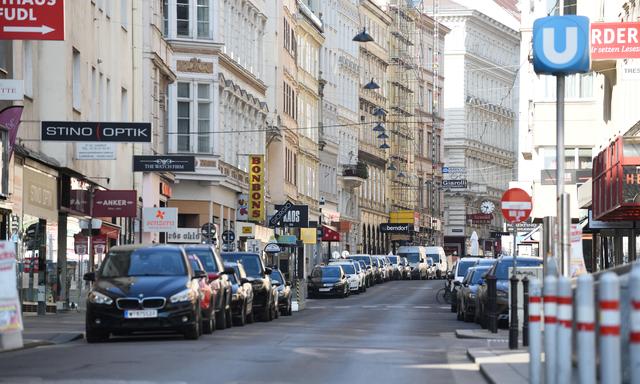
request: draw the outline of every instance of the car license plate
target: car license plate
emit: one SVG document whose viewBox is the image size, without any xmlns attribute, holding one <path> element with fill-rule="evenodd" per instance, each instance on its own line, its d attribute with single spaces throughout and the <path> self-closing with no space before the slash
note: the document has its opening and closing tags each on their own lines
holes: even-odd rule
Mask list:
<svg viewBox="0 0 640 384">
<path fill-rule="evenodd" d="M 124 317 L 128 319 L 152 318 L 157 318 L 158 316 L 157 310 L 153 309 L 154 310 L 126 310 L 124 314 Z"/>
<path fill-rule="evenodd" d="M 327 292 L 331 290 L 331 288 L 320 288 L 319 291 L 322 292 Z"/>
</svg>

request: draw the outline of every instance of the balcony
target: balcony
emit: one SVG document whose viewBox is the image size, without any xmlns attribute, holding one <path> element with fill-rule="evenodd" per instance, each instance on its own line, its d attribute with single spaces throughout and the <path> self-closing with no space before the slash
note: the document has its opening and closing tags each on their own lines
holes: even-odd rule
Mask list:
<svg viewBox="0 0 640 384">
<path fill-rule="evenodd" d="M 368 177 L 368 168 L 364 162 L 359 162 L 355 165 L 343 165 L 343 182 L 345 187 L 351 189 L 359 187 Z"/>
</svg>

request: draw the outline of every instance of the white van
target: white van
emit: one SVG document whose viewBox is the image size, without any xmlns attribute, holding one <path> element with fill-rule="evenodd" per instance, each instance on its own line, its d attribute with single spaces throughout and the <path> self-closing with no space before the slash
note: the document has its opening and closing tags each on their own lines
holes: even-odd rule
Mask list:
<svg viewBox="0 0 640 384">
<path fill-rule="evenodd" d="M 443 247 L 437 246 L 426 246 L 426 256 L 432 258 L 436 267 L 436 278 L 440 279 L 441 278 L 445 278 L 447 274 L 448 268 L 447 258 Z"/>
<path fill-rule="evenodd" d="M 427 258 L 425 247 L 419 246 L 400 246 L 397 251 L 397 255 L 401 257 L 406 257 L 408 261 L 411 268 L 411 279 L 418 279 L 420 280 L 428 278 L 428 266 L 426 262 L 426 256 Z"/>
</svg>

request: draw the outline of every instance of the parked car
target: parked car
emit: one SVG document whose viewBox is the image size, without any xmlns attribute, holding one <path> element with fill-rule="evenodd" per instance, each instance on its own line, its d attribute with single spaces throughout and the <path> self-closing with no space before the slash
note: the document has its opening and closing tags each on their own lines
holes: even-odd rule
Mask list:
<svg viewBox="0 0 640 384">
<path fill-rule="evenodd" d="M 427 279 L 435 279 L 436 277 L 436 270 L 434 262 L 432 258 L 431 257 L 427 257 L 426 259 L 427 269 Z"/>
<path fill-rule="evenodd" d="M 346 260 L 342 261 L 338 261 L 330 262 L 329 265 L 336 265 L 341 267 L 347 277 L 350 292 L 354 293 L 358 293 L 363 292 L 364 282 L 360 274 L 358 274 L 356 267 L 353 260 Z"/>
<path fill-rule="evenodd" d="M 372 274 L 373 276 L 372 271 L 370 267 L 368 269 L 367 266 L 363 260 L 355 260 L 359 264 L 364 275 L 365 285 L 365 290 L 371 286 Z"/>
<path fill-rule="evenodd" d="M 365 292 L 367 288 L 366 285 L 366 269 L 365 269 L 361 266 L 360 261 L 354 260 L 349 260 L 352 261 L 360 280 L 361 287 L 360 288 L 360 292 Z"/>
<path fill-rule="evenodd" d="M 394 280 L 399 280 L 403 278 L 403 274 L 401 270 L 400 259 L 400 257 L 395 255 L 390 255 L 388 256 L 387 257 L 391 263 L 392 269 L 392 275 Z"/>
<path fill-rule="evenodd" d="M 234 273 L 228 275 L 232 286 L 232 298 L 231 305 L 233 318 L 236 325 L 243 326 L 247 323 L 253 323 L 254 319 L 253 304 L 253 288 L 251 283 L 248 279 L 244 268 L 241 263 L 232 262 L 228 262 L 223 265 L 234 269 Z"/>
<path fill-rule="evenodd" d="M 85 338 L 90 343 L 107 340 L 111 333 L 129 333 L 139 331 L 174 331 L 182 333 L 188 339 L 197 339 L 201 333 L 202 317 L 200 302 L 203 294 L 200 290 L 199 279 L 207 277 L 205 272 L 193 270 L 183 249 L 177 246 L 164 246 L 126 245 L 111 248 L 97 272 L 91 272 L 84 275 L 84 280 L 94 282 L 93 288 L 88 292 L 85 325 L 86 329 Z"/>
<path fill-rule="evenodd" d="M 204 266 L 208 276 L 214 297 L 215 324 L 218 329 L 224 329 L 232 326 L 232 315 L 231 302 L 232 291 L 231 284 L 228 277 L 228 273 L 234 272 L 225 269 L 223 262 L 217 250 L 213 247 L 209 245 L 190 245 L 184 247 L 187 254 L 196 256 Z"/>
<path fill-rule="evenodd" d="M 373 261 L 377 267 L 378 273 L 378 278 L 377 282 L 382 283 L 386 282 L 388 279 L 387 275 L 388 271 L 380 257 L 376 255 L 372 255 Z"/>
<path fill-rule="evenodd" d="M 258 253 L 244 252 L 228 252 L 221 255 L 223 259 L 228 262 L 241 262 L 247 274 L 247 278 L 251 282 L 254 294 L 253 303 L 253 310 L 258 317 L 263 321 L 270 321 L 274 319 L 276 315 L 278 294 L 268 275 L 272 272 L 271 268 L 265 267 L 262 258 Z"/>
<path fill-rule="evenodd" d="M 426 252 L 425 247 L 419 246 L 399 246 L 397 254 L 400 256 L 407 258 L 411 267 L 411 279 L 427 279 L 427 275 Z"/>
<path fill-rule="evenodd" d="M 381 256 L 381 257 L 387 269 L 387 281 L 394 280 L 394 268 L 389 257 L 390 256 L 385 255 Z"/>
<path fill-rule="evenodd" d="M 188 259 L 190 263 L 191 267 L 195 274 L 204 275 L 200 278 L 194 279 L 198 284 L 200 295 L 200 307 L 202 312 L 201 316 L 202 324 L 202 333 L 207 334 L 211 334 L 216 327 L 215 319 L 213 289 L 206 274 L 205 268 L 200 261 L 195 255 L 188 255 Z"/>
<path fill-rule="evenodd" d="M 476 262 L 475 266 L 491 266 L 496 263 L 498 259 L 492 258 L 479 258 Z"/>
<path fill-rule="evenodd" d="M 477 298 L 477 292 L 478 288 L 483 282 L 483 276 L 490 268 L 490 266 L 480 266 L 476 267 L 470 267 L 467 271 L 467 273 L 462 282 L 456 281 L 454 279 L 454 285 L 460 286 L 456 299 L 457 303 L 456 307 L 457 317 L 458 320 L 470 321 L 474 320 L 476 316 Z"/>
<path fill-rule="evenodd" d="M 367 288 L 371 287 L 371 286 L 375 285 L 376 281 L 376 274 L 372 260 L 372 256 L 364 254 L 354 254 L 347 257 L 349 259 L 356 260 L 364 262 L 367 275 Z"/>
<path fill-rule="evenodd" d="M 310 276 L 308 276 L 308 294 L 310 298 L 315 298 L 323 295 L 327 295 L 341 297 L 345 297 L 349 295 L 349 283 L 345 273 L 340 265 L 333 265 L 329 266 L 317 266 L 313 268 Z"/>
<path fill-rule="evenodd" d="M 452 270 L 448 278 L 451 280 L 461 283 L 464 279 L 466 275 L 469 268 L 475 265 L 480 258 L 476 257 L 465 257 L 460 259 L 453 265 Z M 460 285 L 451 284 L 451 290 L 453 294 L 453 299 L 451 303 L 451 311 L 456 313 L 457 309 L 457 302 L 456 296 L 459 291 Z"/>
<path fill-rule="evenodd" d="M 436 267 L 436 278 L 440 279 L 446 277 L 448 269 L 447 257 L 443 248 L 439 246 L 430 246 L 425 248 L 426 256 L 432 258 Z"/>
<path fill-rule="evenodd" d="M 270 275 L 272 282 L 276 287 L 278 292 L 278 307 L 280 313 L 285 316 L 292 316 L 292 299 L 291 282 L 285 280 L 284 276 L 280 270 L 274 269 Z"/>
<path fill-rule="evenodd" d="M 486 273 L 486 275 L 492 275 L 496 276 L 497 299 L 496 308 L 496 312 L 498 321 L 508 321 L 508 311 L 509 305 L 508 301 L 509 281 L 508 271 L 513 263 L 513 256 L 502 256 L 494 262 L 494 263 Z M 486 323 L 486 309 L 488 301 L 487 286 L 486 280 L 479 286 L 477 294 L 479 305 L 479 320 L 484 326 Z M 534 267 L 542 265 L 542 259 L 535 257 L 519 256 L 516 261 L 518 267 Z"/>
<path fill-rule="evenodd" d="M 411 277 L 411 267 L 406 257 L 400 257 L 401 261 L 402 259 L 402 264 L 404 268 L 403 273 L 403 278 L 406 279 L 410 279 Z"/>
</svg>

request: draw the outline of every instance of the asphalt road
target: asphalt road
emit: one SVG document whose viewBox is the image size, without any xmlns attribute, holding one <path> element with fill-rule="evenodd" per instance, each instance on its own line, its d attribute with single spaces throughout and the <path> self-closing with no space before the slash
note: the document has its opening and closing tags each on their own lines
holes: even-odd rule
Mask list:
<svg viewBox="0 0 640 384">
<path fill-rule="evenodd" d="M 367 383 L 484 383 L 480 373 L 464 356 L 469 340 L 464 343 L 453 336 L 454 329 L 474 326 L 459 322 L 447 308 L 435 302 L 435 291 L 442 286 L 443 281 L 398 281 L 376 286 L 362 294 L 343 299 L 320 299 L 307 301 L 307 309 L 268 323 L 257 323 L 216 332 L 193 341 L 171 336 L 120 338 L 106 343 L 90 345 L 83 341 L 0 354 L 0 383 L 48 382 L 81 383 L 165 382 L 190 383 Z"/>
</svg>

